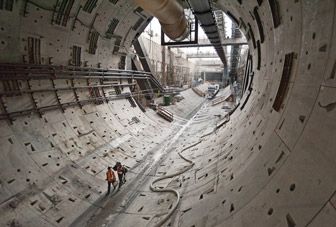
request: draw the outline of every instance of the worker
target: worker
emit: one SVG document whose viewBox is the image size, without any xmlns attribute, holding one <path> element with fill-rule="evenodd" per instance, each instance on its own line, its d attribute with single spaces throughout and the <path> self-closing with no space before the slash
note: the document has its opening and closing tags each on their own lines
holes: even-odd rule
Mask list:
<svg viewBox="0 0 336 227">
<path fill-rule="evenodd" d="M 126 182 L 126 174 L 128 171 L 128 170 L 125 165 L 122 165 L 122 169 L 121 169 L 123 173 L 123 184 L 127 183 Z"/>
<path fill-rule="evenodd" d="M 114 188 L 113 190 L 113 192 L 117 184 L 115 184 L 116 182 L 115 174 L 114 173 L 111 168 L 112 167 L 108 167 L 108 171 L 106 173 L 107 178 L 106 179 L 108 183 L 108 190 L 107 194 L 111 193 L 110 192 L 111 184 L 112 184 Z"/>
<path fill-rule="evenodd" d="M 117 172 L 119 180 L 119 189 L 120 189 L 123 183 L 123 169 L 121 164 L 119 161 L 117 168 Z"/>
</svg>

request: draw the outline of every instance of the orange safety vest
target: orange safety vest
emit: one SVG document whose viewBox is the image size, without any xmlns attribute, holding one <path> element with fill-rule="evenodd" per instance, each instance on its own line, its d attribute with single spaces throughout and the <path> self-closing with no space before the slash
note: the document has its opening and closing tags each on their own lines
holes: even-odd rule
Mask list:
<svg viewBox="0 0 336 227">
<path fill-rule="evenodd" d="M 110 182 L 114 179 L 115 179 L 115 176 L 113 171 L 112 170 L 108 170 L 106 174 L 107 176 L 107 181 Z"/>
</svg>

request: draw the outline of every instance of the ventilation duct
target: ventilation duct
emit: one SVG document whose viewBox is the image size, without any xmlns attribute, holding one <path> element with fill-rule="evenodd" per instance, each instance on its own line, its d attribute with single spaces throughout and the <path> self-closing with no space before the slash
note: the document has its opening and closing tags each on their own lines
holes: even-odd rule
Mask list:
<svg viewBox="0 0 336 227">
<path fill-rule="evenodd" d="M 132 0 L 136 3 L 141 7 L 159 20 L 162 27 L 162 29 L 169 38 L 176 41 L 180 41 L 186 38 L 189 34 L 189 28 L 188 23 L 185 17 L 183 7 L 175 0 Z"/>
</svg>

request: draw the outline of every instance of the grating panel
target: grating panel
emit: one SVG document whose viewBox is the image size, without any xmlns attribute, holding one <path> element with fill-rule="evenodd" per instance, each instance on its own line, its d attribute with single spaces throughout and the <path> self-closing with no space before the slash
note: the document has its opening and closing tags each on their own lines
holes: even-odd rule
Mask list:
<svg viewBox="0 0 336 227">
<path fill-rule="evenodd" d="M 86 4 L 84 5 L 83 9 L 85 12 L 92 13 L 93 10 L 97 5 L 98 0 L 87 0 Z"/>
<path fill-rule="evenodd" d="M 133 27 L 133 30 L 137 30 L 139 27 L 144 21 L 144 19 L 143 18 L 139 18 L 138 20 Z"/>
<path fill-rule="evenodd" d="M 108 29 L 106 33 L 106 36 L 110 38 L 111 38 L 111 35 L 115 33 L 114 32 L 116 28 L 119 23 L 119 20 L 115 18 L 112 20 L 111 19 L 110 25 L 109 23 Z"/>
<path fill-rule="evenodd" d="M 36 64 L 41 64 L 41 55 L 40 51 L 41 43 L 40 39 L 31 37 L 28 37 L 28 59 L 29 63 Z"/>
<path fill-rule="evenodd" d="M 278 0 L 269 0 L 270 8 L 271 6 L 271 11 L 273 19 L 274 28 L 277 28 L 280 24 L 281 23 L 280 8 Z"/>
<path fill-rule="evenodd" d="M 111 3 L 116 4 L 117 4 L 119 0 L 109 0 Z"/>
<path fill-rule="evenodd" d="M 262 44 L 264 41 L 264 33 L 262 24 L 258 11 L 258 7 L 255 7 L 254 10 L 254 14 L 258 27 L 260 35 L 260 40 Z"/>
<path fill-rule="evenodd" d="M 94 54 L 96 53 L 97 45 L 98 40 L 99 36 L 98 32 L 94 31 L 91 31 L 89 41 L 89 54 Z"/>
<path fill-rule="evenodd" d="M 60 25 L 66 27 L 68 22 L 70 13 L 74 3 L 74 0 L 64 0 L 58 5 L 58 9 L 56 15 L 55 13 L 55 18 L 53 18 L 53 22 L 58 25 Z"/>
<path fill-rule="evenodd" d="M 72 55 L 73 65 L 78 66 L 82 65 L 81 64 L 81 47 L 75 46 L 73 46 L 73 50 Z"/>
<path fill-rule="evenodd" d="M 282 75 L 280 83 L 275 100 L 274 99 L 273 108 L 274 110 L 279 111 L 281 107 L 283 101 L 285 97 L 285 96 L 289 81 L 291 70 L 294 54 L 293 52 L 290 53 L 285 55 L 285 59 L 283 69 Z"/>
</svg>

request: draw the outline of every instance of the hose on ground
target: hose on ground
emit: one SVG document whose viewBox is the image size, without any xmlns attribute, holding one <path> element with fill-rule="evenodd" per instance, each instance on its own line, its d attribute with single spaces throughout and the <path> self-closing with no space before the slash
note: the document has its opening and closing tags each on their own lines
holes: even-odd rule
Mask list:
<svg viewBox="0 0 336 227">
<path fill-rule="evenodd" d="M 177 172 L 166 176 L 160 177 L 156 179 L 151 183 L 150 188 L 153 192 L 169 192 L 173 193 L 177 196 L 177 200 L 172 208 L 168 214 L 161 220 L 155 226 L 155 227 L 159 227 L 163 225 L 171 216 L 177 208 L 178 205 L 180 201 L 180 193 L 176 190 L 171 188 L 167 188 L 161 189 L 154 186 L 155 183 L 165 179 L 174 177 L 183 173 L 187 171 L 193 167 L 195 163 L 181 155 L 182 152 L 202 142 L 202 140 L 201 140 L 196 143 L 184 149 L 180 152 L 178 152 L 179 156 L 184 160 L 189 163 L 190 163 L 190 165 Z"/>
</svg>

